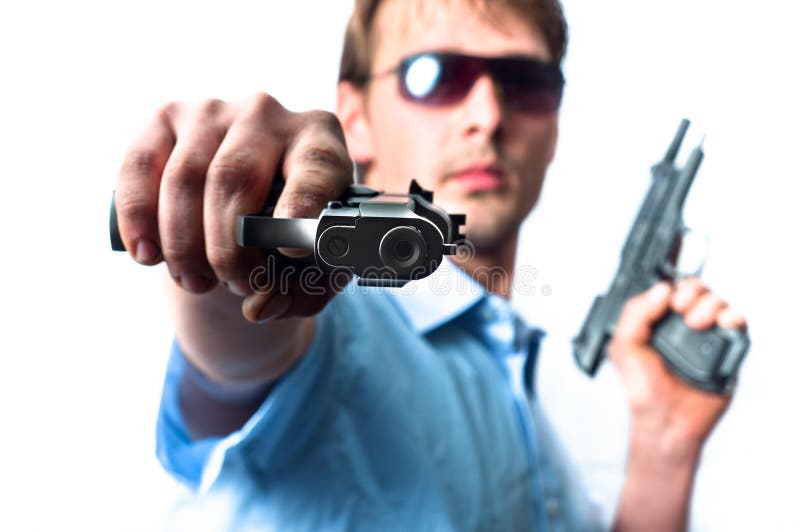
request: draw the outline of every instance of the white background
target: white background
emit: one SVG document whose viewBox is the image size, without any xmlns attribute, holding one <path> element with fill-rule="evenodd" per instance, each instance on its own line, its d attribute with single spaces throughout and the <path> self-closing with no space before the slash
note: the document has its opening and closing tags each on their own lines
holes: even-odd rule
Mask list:
<svg viewBox="0 0 800 532">
<path fill-rule="evenodd" d="M 332 109 L 341 38 L 352 1 L 142 2 L 31 2 L 0 7 L 0 166 L 4 187 L 0 195 L 1 267 L 4 281 L 0 343 L 0 491 L 0 530 L 158 530 L 182 489 L 161 471 L 154 456 L 154 424 L 171 332 L 160 267 L 147 269 L 108 249 L 107 222 L 109 196 L 123 152 L 143 122 L 161 102 L 212 97 L 239 98 L 259 90 L 269 91 L 291 110 Z M 682 116 L 693 119 L 687 145 L 706 135 L 706 156 L 686 206 L 686 221 L 712 239 L 705 279 L 748 315 L 753 344 L 733 407 L 709 441 L 697 482 L 693 524 L 697 530 L 784 530 L 800 528 L 796 507 L 800 470 L 798 421 L 800 357 L 793 333 L 797 311 L 798 140 L 797 13 L 791 2 L 566 0 L 572 38 L 565 68 L 568 81 L 559 149 L 539 206 L 524 228 L 519 261 L 539 271 L 538 286 L 553 290 L 514 301 L 530 320 L 549 329 L 538 376 L 540 394 L 591 487 L 619 486 L 625 451 L 626 412 L 615 374 L 607 367 L 595 381 L 585 378 L 573 365 L 569 345 L 594 295 L 608 287 L 623 239 L 649 181 L 649 166 L 661 157 Z"/>
</svg>

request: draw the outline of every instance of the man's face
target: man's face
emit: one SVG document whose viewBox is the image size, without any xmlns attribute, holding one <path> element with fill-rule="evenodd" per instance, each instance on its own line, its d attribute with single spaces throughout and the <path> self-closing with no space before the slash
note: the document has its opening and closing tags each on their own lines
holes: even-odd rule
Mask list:
<svg viewBox="0 0 800 532">
<path fill-rule="evenodd" d="M 397 74 L 376 78 L 369 85 L 366 98 L 366 117 L 371 145 L 370 170 L 366 178 L 369 185 L 389 191 L 406 192 L 411 179 L 416 179 L 425 189 L 434 190 L 434 201 L 451 213 L 465 213 L 467 217 L 466 233 L 478 250 L 491 251 L 512 241 L 520 223 L 536 203 L 546 168 L 553 156 L 557 137 L 558 113 L 528 114 L 507 108 L 491 78 L 485 72 L 476 81 L 466 96 L 458 102 L 437 108 L 404 100 L 399 92 Z M 544 38 L 516 13 L 496 6 L 489 11 L 491 18 L 464 0 L 385 0 L 376 17 L 376 47 L 372 64 L 372 73 L 389 71 L 408 55 L 424 51 L 453 51 L 482 56 L 523 55 L 545 60 L 551 59 Z"/>
</svg>

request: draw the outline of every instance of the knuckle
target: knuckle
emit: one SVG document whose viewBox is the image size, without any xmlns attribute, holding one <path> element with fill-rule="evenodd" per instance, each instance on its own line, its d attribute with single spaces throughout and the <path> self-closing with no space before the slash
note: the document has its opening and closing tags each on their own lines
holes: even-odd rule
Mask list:
<svg viewBox="0 0 800 532">
<path fill-rule="evenodd" d="M 216 117 L 222 113 L 225 109 L 227 104 L 223 100 L 214 98 L 201 101 L 197 106 L 197 114 L 202 119 L 207 119 Z"/>
<path fill-rule="evenodd" d="M 310 146 L 303 150 L 298 154 L 298 163 L 304 166 L 317 167 L 323 170 L 342 172 L 346 171 L 347 167 L 340 151 L 331 146 L 316 145 Z"/>
<path fill-rule="evenodd" d="M 196 152 L 189 152 L 171 162 L 165 172 L 166 186 L 169 194 L 178 194 L 182 196 L 188 194 L 195 194 L 202 192 L 206 171 L 206 158 L 203 154 Z"/>
<path fill-rule="evenodd" d="M 123 161 L 121 173 L 136 176 L 144 176 L 151 175 L 158 171 L 160 163 L 160 156 L 155 150 L 143 149 L 134 149 L 127 154 Z"/>
<path fill-rule="evenodd" d="M 305 119 L 312 124 L 325 130 L 336 133 L 341 134 L 343 130 L 342 129 L 341 124 L 338 118 L 335 114 L 328 111 L 320 110 L 314 110 L 305 112 L 304 115 Z"/>
<path fill-rule="evenodd" d="M 224 199 L 232 196 L 245 195 L 252 193 L 256 190 L 260 182 L 257 171 L 258 165 L 247 153 L 242 151 L 227 154 L 214 160 L 209 169 L 208 176 L 215 189 Z"/>
<path fill-rule="evenodd" d="M 344 133 L 340 122 L 335 114 L 325 111 L 314 110 L 304 114 L 304 128 L 305 138 L 310 142 L 327 147 L 331 154 L 335 156 L 340 166 L 347 167 L 350 163 L 350 159 L 347 151 Z"/>
<path fill-rule="evenodd" d="M 208 245 L 206 251 L 208 261 L 214 271 L 223 278 L 230 278 L 232 273 L 237 272 L 241 267 L 241 261 L 235 248 L 222 245 Z"/>
<path fill-rule="evenodd" d="M 688 277 L 690 278 L 683 279 L 678 283 L 676 288 L 678 292 L 689 294 L 698 292 L 700 289 L 700 282 L 697 278 L 693 277 Z"/>
<path fill-rule="evenodd" d="M 702 294 L 708 292 L 708 289 L 703 282 L 703 281 L 696 277 L 691 277 L 687 282 L 690 290 L 698 294 Z"/>
<path fill-rule="evenodd" d="M 276 113 L 280 113 L 284 110 L 283 106 L 272 96 L 265 92 L 257 92 L 248 98 L 244 103 L 244 111 L 245 115 L 263 118 L 273 118 Z"/>
<path fill-rule="evenodd" d="M 175 101 L 170 101 L 157 108 L 155 115 L 156 121 L 165 124 L 173 124 L 186 105 Z"/>
<path fill-rule="evenodd" d="M 711 292 L 705 292 L 699 299 L 697 305 L 703 308 L 713 308 L 718 306 L 724 304 L 723 300 L 718 296 Z"/>
<path fill-rule="evenodd" d="M 136 226 L 140 226 L 152 222 L 156 217 L 156 211 L 155 206 L 149 204 L 145 199 L 132 195 L 123 195 L 115 197 L 115 203 L 117 211 L 119 217 L 125 220 L 125 223 Z"/>
<path fill-rule="evenodd" d="M 188 235 L 184 232 L 179 230 L 174 230 L 169 232 L 162 243 L 162 250 L 165 258 L 175 273 L 194 272 L 205 270 L 205 256 L 201 247 Z"/>
<path fill-rule="evenodd" d="M 324 180 L 314 179 L 308 179 L 303 182 L 302 190 L 298 190 L 294 193 L 290 194 L 285 198 L 283 207 L 289 216 L 295 216 L 316 213 L 332 196 L 330 187 Z"/>
</svg>

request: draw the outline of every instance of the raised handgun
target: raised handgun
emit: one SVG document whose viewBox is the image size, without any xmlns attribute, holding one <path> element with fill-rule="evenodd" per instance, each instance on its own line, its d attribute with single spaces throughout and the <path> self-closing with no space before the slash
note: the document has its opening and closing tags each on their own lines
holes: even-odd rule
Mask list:
<svg viewBox="0 0 800 532">
<path fill-rule="evenodd" d="M 603 358 L 624 304 L 629 298 L 646 290 L 661 280 L 674 281 L 678 275 L 674 265 L 675 252 L 686 229 L 682 217 L 683 204 L 703 158 L 702 146 L 693 149 L 684 167 L 680 169 L 675 166 L 675 159 L 690 123 L 684 118 L 663 159 L 652 167 L 652 182 L 622 250 L 619 267 L 607 294 L 596 297 L 578 335 L 573 341 L 574 357 L 579 367 L 591 376 L 595 374 Z M 667 365 L 674 373 L 695 387 L 715 393 L 725 393 L 732 385 L 751 342 L 743 329 L 725 329 L 715 326 L 703 331 L 693 330 L 687 326 L 682 315 L 670 312 L 653 327 L 650 344 L 661 354 Z"/>
</svg>

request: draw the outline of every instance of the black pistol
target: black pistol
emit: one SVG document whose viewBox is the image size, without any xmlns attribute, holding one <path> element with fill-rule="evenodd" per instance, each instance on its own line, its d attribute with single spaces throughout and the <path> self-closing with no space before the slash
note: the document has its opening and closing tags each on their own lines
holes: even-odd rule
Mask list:
<svg viewBox="0 0 800 532">
<path fill-rule="evenodd" d="M 317 218 L 273 218 L 272 213 L 283 181 L 277 180 L 277 185 L 273 189 L 263 213 L 237 217 L 236 239 L 240 246 L 274 250 L 280 247 L 303 248 L 313 250 L 313 255 L 294 263 L 298 267 L 314 265 L 324 273 L 346 272 L 359 276 L 358 285 L 365 286 L 401 287 L 409 281 L 423 278 L 434 272 L 441 263 L 444 255 L 454 255 L 465 238 L 458 228 L 465 223 L 465 214 L 449 214 L 433 204 L 433 192 L 422 189 L 415 180 L 411 182 L 409 194 L 389 194 L 361 185 L 351 185 L 339 199 L 328 203 Z"/>
<path fill-rule="evenodd" d="M 620 265 L 607 293 L 596 297 L 578 335 L 573 341 L 574 357 L 579 367 L 590 375 L 594 375 L 602 360 L 623 306 L 627 299 L 648 289 L 661 280 L 673 280 L 678 276 L 673 263 L 674 253 L 686 228 L 682 218 L 683 204 L 703 157 L 702 146 L 694 147 L 683 169 L 675 168 L 675 159 L 690 123 L 684 118 L 663 159 L 652 167 L 652 183 L 635 220 L 622 250 Z M 724 393 L 729 390 L 750 345 L 748 334 L 741 329 L 724 329 L 717 326 L 701 331 L 689 329 L 681 315 L 670 312 L 654 326 L 650 343 L 662 356 L 669 368 L 692 386 L 714 393 Z"/>
</svg>

